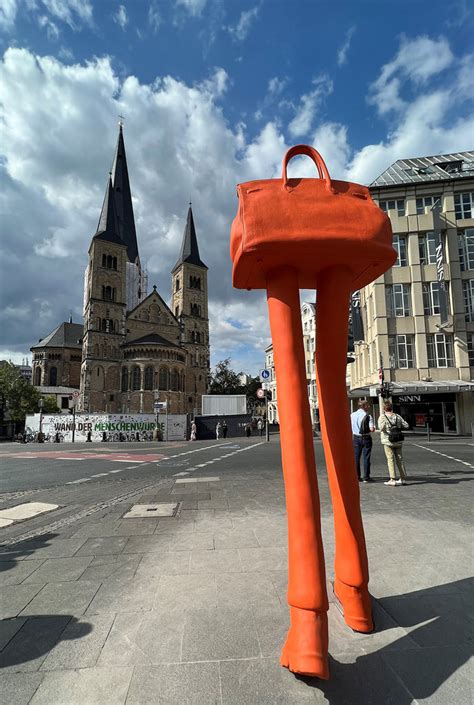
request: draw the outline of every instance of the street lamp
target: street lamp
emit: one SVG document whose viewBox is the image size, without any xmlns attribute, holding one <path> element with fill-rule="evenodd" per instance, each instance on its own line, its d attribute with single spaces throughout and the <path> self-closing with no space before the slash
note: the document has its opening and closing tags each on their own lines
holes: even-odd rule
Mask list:
<svg viewBox="0 0 474 705">
<path fill-rule="evenodd" d="M 39 427 L 38 442 L 41 443 L 43 442 L 42 426 L 43 420 L 43 414 L 44 400 L 42 396 L 39 400 L 40 416 L 39 423 Z"/>
</svg>

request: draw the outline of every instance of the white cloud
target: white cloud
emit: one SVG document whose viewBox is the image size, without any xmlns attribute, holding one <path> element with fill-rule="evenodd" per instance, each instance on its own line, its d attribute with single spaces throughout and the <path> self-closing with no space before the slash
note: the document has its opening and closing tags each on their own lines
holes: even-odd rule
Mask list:
<svg viewBox="0 0 474 705">
<path fill-rule="evenodd" d="M 120 5 L 116 12 L 113 16 L 114 21 L 124 30 L 129 21 L 127 11 L 124 5 Z"/>
<path fill-rule="evenodd" d="M 148 12 L 148 23 L 153 32 L 156 33 L 158 30 L 162 22 L 162 18 L 157 5 L 155 2 L 151 2 Z"/>
<path fill-rule="evenodd" d="M 353 35 L 356 29 L 356 26 L 352 26 L 346 31 L 345 39 L 343 44 L 338 51 L 338 57 L 337 61 L 339 66 L 344 65 L 347 61 L 347 55 L 349 51 Z"/>
<path fill-rule="evenodd" d="M 289 81 L 285 78 L 274 77 L 269 80 L 268 85 L 268 94 L 273 97 L 279 96 L 283 92 Z"/>
<path fill-rule="evenodd" d="M 301 137 L 308 134 L 311 129 L 315 119 L 318 109 L 326 97 L 332 93 L 333 89 L 333 84 L 327 75 L 322 75 L 312 80 L 313 89 L 307 93 L 301 96 L 300 103 L 293 118 L 288 127 L 290 133 L 292 137 Z"/>
<path fill-rule="evenodd" d="M 244 41 L 248 35 L 252 25 L 257 20 L 261 5 L 260 3 L 250 9 L 242 12 L 236 25 L 232 27 L 229 27 L 229 31 L 235 40 L 240 41 Z"/>
<path fill-rule="evenodd" d="M 192 17 L 200 16 L 207 3 L 207 0 L 176 0 L 176 6 L 185 9 Z"/>
<path fill-rule="evenodd" d="M 45 15 L 40 15 L 38 18 L 38 22 L 40 27 L 45 28 L 49 39 L 54 41 L 58 39 L 59 35 L 59 30 L 56 24 Z"/>
<path fill-rule="evenodd" d="M 17 0 L 1 0 L 0 5 L 0 29 L 4 31 L 8 31 L 12 30 L 14 26 L 17 13 L 18 5 Z"/>
<path fill-rule="evenodd" d="M 400 94 L 403 83 L 409 81 L 417 87 L 424 85 L 431 78 L 448 68 L 453 62 L 454 58 L 446 38 L 432 39 L 426 36 L 420 36 L 413 39 L 402 38 L 398 53 L 392 60 L 383 66 L 380 74 L 376 81 L 371 85 L 369 101 L 376 106 L 379 113 L 384 114 L 394 111 L 401 111 L 406 104 Z"/>
<path fill-rule="evenodd" d="M 92 24 L 93 10 L 90 0 L 40 0 L 49 13 L 53 16 L 69 25 L 72 29 L 76 29 L 82 24 Z"/>
</svg>

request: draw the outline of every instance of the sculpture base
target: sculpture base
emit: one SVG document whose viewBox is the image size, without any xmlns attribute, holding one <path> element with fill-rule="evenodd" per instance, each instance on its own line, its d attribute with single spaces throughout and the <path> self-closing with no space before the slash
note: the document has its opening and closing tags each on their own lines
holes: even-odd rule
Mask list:
<svg viewBox="0 0 474 705">
<path fill-rule="evenodd" d="M 280 659 L 280 664 L 296 674 L 311 676 L 326 680 L 329 678 L 328 655 L 328 621 L 326 612 L 318 612 L 290 606 L 290 614 L 291 624 Z"/>
<path fill-rule="evenodd" d="M 333 584 L 333 592 L 342 609 L 343 618 L 346 623 L 353 631 L 367 633 L 374 631 L 374 626 L 372 616 L 371 598 L 367 587 L 363 588 L 358 588 L 344 584 L 336 579 Z"/>
</svg>

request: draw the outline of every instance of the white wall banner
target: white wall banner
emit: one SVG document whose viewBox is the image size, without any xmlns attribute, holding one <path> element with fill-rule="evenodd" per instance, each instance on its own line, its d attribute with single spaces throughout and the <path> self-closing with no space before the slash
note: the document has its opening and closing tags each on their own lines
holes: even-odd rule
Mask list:
<svg viewBox="0 0 474 705">
<path fill-rule="evenodd" d="M 152 414 L 76 414 L 75 418 L 71 415 L 51 415 L 45 414 L 42 418 L 42 430 L 46 441 L 54 442 L 57 436 L 60 442 L 72 442 L 73 428 L 75 442 L 87 442 L 89 433 L 92 442 L 103 441 L 105 432 L 106 440 L 111 442 L 124 441 L 152 441 L 157 424 L 156 416 Z M 164 440 L 186 440 L 187 434 L 187 415 L 159 414 L 158 422 Z M 34 434 L 40 431 L 40 413 L 26 417 L 25 430 Z M 168 420 L 168 434 L 166 434 L 166 420 Z"/>
</svg>

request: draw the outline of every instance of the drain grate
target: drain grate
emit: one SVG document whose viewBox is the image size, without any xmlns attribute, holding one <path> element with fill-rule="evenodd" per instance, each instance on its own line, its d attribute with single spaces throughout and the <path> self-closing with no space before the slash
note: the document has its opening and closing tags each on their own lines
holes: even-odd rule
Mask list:
<svg viewBox="0 0 474 705">
<path fill-rule="evenodd" d="M 133 505 L 129 511 L 122 518 L 139 518 L 162 517 L 176 517 L 179 511 L 181 503 L 177 502 L 178 503 L 165 503 L 139 504 Z"/>
</svg>

